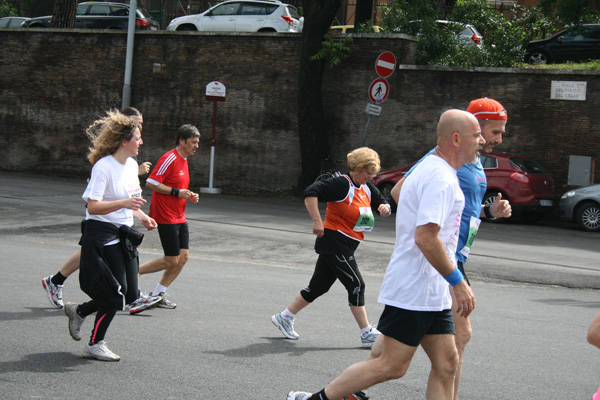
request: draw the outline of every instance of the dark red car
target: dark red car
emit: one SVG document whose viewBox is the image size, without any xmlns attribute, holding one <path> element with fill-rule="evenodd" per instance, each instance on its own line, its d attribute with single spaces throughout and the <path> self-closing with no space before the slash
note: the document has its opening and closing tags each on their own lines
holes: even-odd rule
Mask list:
<svg viewBox="0 0 600 400">
<path fill-rule="evenodd" d="M 513 215 L 521 217 L 524 221 L 533 222 L 538 221 L 555 206 L 555 188 L 553 176 L 545 171 L 536 161 L 528 157 L 502 153 L 481 154 L 481 161 L 486 174 L 488 187 L 483 203 L 485 204 L 492 203 L 499 192 L 502 193 L 502 197 L 511 203 Z M 381 172 L 372 177 L 372 181 L 386 197 L 394 210 L 397 206 L 390 195 L 390 191 L 393 187 L 415 163 L 414 162 L 400 168 Z"/>
</svg>

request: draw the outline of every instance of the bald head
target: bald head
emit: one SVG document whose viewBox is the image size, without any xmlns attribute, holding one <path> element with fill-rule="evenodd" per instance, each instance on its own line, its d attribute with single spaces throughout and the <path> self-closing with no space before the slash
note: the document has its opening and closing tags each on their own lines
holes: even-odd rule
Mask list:
<svg viewBox="0 0 600 400">
<path fill-rule="evenodd" d="M 485 141 L 481 135 L 481 130 L 478 121 L 471 113 L 462 110 L 452 109 L 444 112 L 441 116 L 437 126 L 437 147 L 436 152 L 457 169 L 466 163 L 471 162 L 478 156 Z"/>
<path fill-rule="evenodd" d="M 458 133 L 462 134 L 474 125 L 479 126 L 477 119 L 470 113 L 462 110 L 452 109 L 444 112 L 441 116 L 437 126 L 437 134 L 438 140 L 446 141 L 450 139 L 454 133 Z"/>
</svg>

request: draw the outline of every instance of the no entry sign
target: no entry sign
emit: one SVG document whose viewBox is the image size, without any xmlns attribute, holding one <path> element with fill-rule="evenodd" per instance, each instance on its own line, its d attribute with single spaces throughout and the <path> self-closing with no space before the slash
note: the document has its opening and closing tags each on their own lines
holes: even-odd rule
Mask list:
<svg viewBox="0 0 600 400">
<path fill-rule="evenodd" d="M 394 72 L 396 64 L 396 59 L 393 53 L 387 51 L 380 54 L 377 58 L 375 64 L 375 68 L 376 72 L 380 77 L 385 78 L 389 77 Z"/>
<path fill-rule="evenodd" d="M 389 84 L 385 79 L 381 78 L 377 78 L 370 84 L 368 92 L 369 98 L 374 104 L 379 104 L 385 101 L 389 93 Z"/>
</svg>

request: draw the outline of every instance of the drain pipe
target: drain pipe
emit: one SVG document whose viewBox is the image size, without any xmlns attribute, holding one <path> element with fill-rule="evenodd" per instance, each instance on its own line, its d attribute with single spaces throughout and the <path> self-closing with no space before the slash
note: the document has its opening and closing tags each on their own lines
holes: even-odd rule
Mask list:
<svg viewBox="0 0 600 400">
<path fill-rule="evenodd" d="M 122 101 L 122 108 L 129 107 L 131 103 L 131 80 L 133 59 L 134 41 L 134 36 L 136 24 L 137 0 L 130 0 L 129 16 L 128 23 L 125 71 Z"/>
</svg>

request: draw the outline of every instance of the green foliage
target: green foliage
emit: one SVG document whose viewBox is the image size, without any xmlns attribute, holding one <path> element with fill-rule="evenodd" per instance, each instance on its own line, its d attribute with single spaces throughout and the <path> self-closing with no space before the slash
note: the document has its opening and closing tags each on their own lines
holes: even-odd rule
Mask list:
<svg viewBox="0 0 600 400">
<path fill-rule="evenodd" d="M 355 26 L 355 32 L 358 33 L 372 33 L 374 32 L 373 25 L 372 21 L 369 21 L 364 23 L 357 25 L 359 26 Z"/>
<path fill-rule="evenodd" d="M 447 65 L 449 55 L 454 53 L 456 48 L 459 44 L 452 30 L 448 30 L 436 23 L 442 13 L 441 2 L 428 1 L 395 0 L 381 6 L 382 16 L 381 23 L 385 32 L 402 33 L 419 37 L 419 43 L 417 48 L 416 59 L 417 64 L 434 65 Z"/>
<path fill-rule="evenodd" d="M 512 12 L 511 21 L 519 25 L 525 34 L 525 42 L 537 39 L 542 39 L 548 36 L 552 33 L 558 30 L 558 26 L 559 22 L 555 17 L 549 16 L 541 5 L 538 4 L 531 8 L 519 6 L 515 6 Z"/>
<path fill-rule="evenodd" d="M 13 5 L 6 0 L 0 0 L 0 17 L 17 16 L 18 16 L 17 10 L 13 7 Z"/>
<path fill-rule="evenodd" d="M 331 68 L 339 64 L 348 57 L 350 50 L 350 46 L 352 42 L 352 37 L 344 36 L 334 32 L 329 31 L 325 36 L 320 49 L 317 53 L 310 57 L 311 62 L 317 60 L 326 62 Z"/>
<path fill-rule="evenodd" d="M 486 0 L 458 0 L 449 19 L 456 21 L 473 24 L 480 32 L 483 36 L 484 54 L 480 57 L 485 66 L 506 67 L 516 67 L 522 62 L 524 54 L 524 50 L 529 40 L 518 21 L 515 14 L 508 20 L 501 14 L 490 8 Z"/>
</svg>

